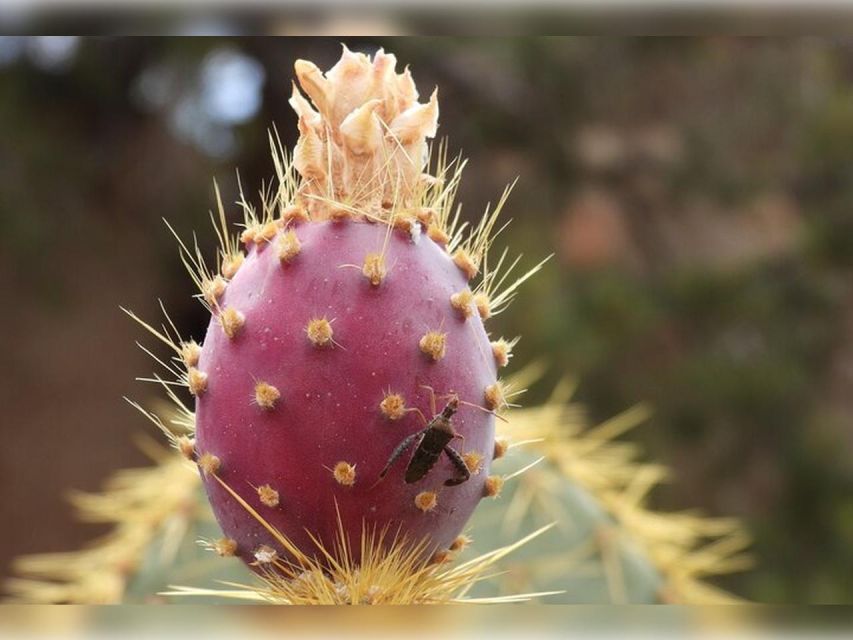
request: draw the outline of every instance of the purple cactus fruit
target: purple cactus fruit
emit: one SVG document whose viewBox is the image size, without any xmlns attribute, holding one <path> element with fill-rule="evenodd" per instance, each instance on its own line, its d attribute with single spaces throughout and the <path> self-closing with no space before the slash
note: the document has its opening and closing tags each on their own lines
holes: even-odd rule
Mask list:
<svg viewBox="0 0 853 640">
<path fill-rule="evenodd" d="M 172 345 L 187 368 L 181 379 L 195 397 L 195 442 L 181 437 L 175 446 L 198 463 L 214 513 L 226 537 L 213 545 L 220 555 L 238 555 L 252 566 L 267 566 L 286 553 L 260 519 L 282 533 L 305 555 L 318 556 L 317 542 L 333 555 L 343 533 L 357 562 L 363 533 L 384 532 L 424 546 L 434 559 L 444 559 L 461 546 L 460 534 L 480 499 L 500 493 L 501 478 L 488 475 L 491 459 L 504 450 L 494 439 L 495 414 L 505 406 L 507 394 L 496 373 L 507 364 L 514 341 L 491 341 L 482 322 L 507 305 L 522 277 L 498 294 L 495 289 L 507 276 L 489 267 L 485 256 L 500 205 L 464 234 L 452 201 L 462 168 L 440 153 L 433 177 L 424 173 L 429 157 L 427 140 L 436 134 L 438 111 L 437 93 L 422 105 L 409 72 L 397 74 L 394 57 L 381 51 L 372 58 L 345 50 L 340 61 L 326 74 L 307 61 L 296 62 L 296 75 L 310 102 L 295 88 L 291 103 L 298 115 L 300 136 L 291 158 L 272 143 L 279 188 L 263 201 L 261 216 L 242 198 L 247 226 L 240 236 L 247 253 L 228 234 L 220 202 L 220 272 L 209 273 L 197 251 L 183 253 L 212 317 L 202 347 L 193 342 Z"/>
<path fill-rule="evenodd" d="M 363 524 L 399 530 L 413 540 L 428 538 L 433 549 L 447 549 L 460 532 L 483 494 L 494 444 L 494 416 L 485 411 L 487 390 L 497 383 L 497 368 L 492 346 L 478 314 L 457 311 L 450 299 L 468 288 L 467 278 L 442 247 L 428 238 L 397 230 L 391 233 L 383 256 L 388 272 L 375 284 L 357 267 L 386 244 L 387 229 L 382 225 L 351 221 L 304 222 L 280 230 L 269 242 L 253 243 L 245 261 L 219 300 L 220 311 L 211 319 L 197 368 L 206 374 L 206 388 L 197 397 L 197 453 L 219 458 L 218 476 L 304 551 L 312 549 L 308 531 L 331 549 L 338 529 L 337 514 L 351 539 L 358 539 Z M 458 473 L 448 456 L 443 454 L 422 479 L 408 484 L 403 477 L 414 447 L 406 451 L 380 482 L 379 474 L 398 445 L 433 417 L 432 397 L 439 412 L 451 393 L 482 409 L 462 403 L 451 421 L 460 437 L 450 443 L 460 454 L 478 462 L 468 480 L 456 486 L 443 485 Z M 261 545 L 275 546 L 270 535 L 214 478 L 204 478 L 214 512 L 226 536 L 236 541 L 239 555 L 250 562 Z M 281 250 L 293 233 L 299 242 L 299 254 L 283 259 Z M 228 310 L 241 319 L 238 330 L 222 319 Z"/>
</svg>

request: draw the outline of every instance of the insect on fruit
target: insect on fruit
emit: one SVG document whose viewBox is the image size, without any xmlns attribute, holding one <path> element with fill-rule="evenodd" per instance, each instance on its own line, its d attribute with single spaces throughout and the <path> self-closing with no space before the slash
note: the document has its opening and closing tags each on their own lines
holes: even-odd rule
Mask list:
<svg viewBox="0 0 853 640">
<path fill-rule="evenodd" d="M 470 472 L 461 455 L 449 444 L 454 438 L 464 438 L 454 430 L 451 421 L 461 402 L 457 395 L 451 394 L 449 401 L 440 413 L 435 412 L 435 394 L 431 395 L 433 418 L 428 421 L 425 428 L 406 437 L 393 451 L 379 477 L 377 483 L 384 478 L 394 463 L 408 448 L 417 443 L 413 454 L 405 472 L 405 482 L 411 484 L 426 476 L 438 460 L 442 452 L 446 454 L 456 469 L 456 475 L 444 482 L 445 486 L 455 486 L 470 479 Z"/>
</svg>

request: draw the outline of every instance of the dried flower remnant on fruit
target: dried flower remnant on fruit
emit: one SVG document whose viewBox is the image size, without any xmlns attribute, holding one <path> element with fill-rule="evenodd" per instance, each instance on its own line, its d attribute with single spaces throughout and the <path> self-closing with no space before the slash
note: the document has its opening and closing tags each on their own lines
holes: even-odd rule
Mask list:
<svg viewBox="0 0 853 640">
<path fill-rule="evenodd" d="M 333 473 L 334 479 L 340 484 L 344 486 L 350 486 L 354 485 L 356 478 L 356 473 L 355 466 L 344 461 L 340 461 L 334 466 Z"/>
<path fill-rule="evenodd" d="M 255 403 L 263 409 L 268 410 L 273 409 L 280 398 L 281 394 L 277 388 L 263 381 L 258 381 L 255 386 L 254 393 Z"/>
<path fill-rule="evenodd" d="M 380 409 L 383 415 L 390 420 L 394 421 L 403 417 L 406 412 L 405 402 L 403 397 L 399 394 L 395 393 L 391 393 L 386 395 L 380 404 Z"/>
<path fill-rule="evenodd" d="M 438 361 L 444 357 L 446 353 L 446 334 L 436 331 L 429 331 L 420 339 L 419 344 L 420 350 L 434 361 Z"/>
<path fill-rule="evenodd" d="M 311 343 L 316 347 L 321 348 L 326 347 L 332 344 L 333 330 L 330 321 L 325 318 L 315 318 L 310 320 L 306 328 L 306 333 Z"/>
<path fill-rule="evenodd" d="M 258 497 L 262 504 L 268 507 L 273 508 L 279 506 L 279 492 L 271 487 L 269 484 L 264 484 L 257 488 Z"/>
<path fill-rule="evenodd" d="M 425 491 L 416 495 L 414 502 L 416 507 L 421 511 L 425 513 L 434 510 L 438 503 L 436 493 L 431 491 Z"/>
<path fill-rule="evenodd" d="M 382 142 L 382 131 L 375 114 L 376 110 L 381 106 L 381 101 L 377 99 L 367 101 L 362 105 L 349 113 L 340 125 L 340 131 L 346 145 L 354 157 L 362 156 L 374 153 Z"/>
<path fill-rule="evenodd" d="M 427 140 L 436 134 L 438 114 L 437 92 L 433 92 L 428 103 L 419 104 L 417 89 L 409 72 L 395 73 L 396 57 L 380 51 L 371 60 L 364 55 L 345 50 L 339 62 L 325 74 L 309 61 L 299 60 L 294 66 L 299 84 L 310 102 L 295 85 L 290 102 L 297 114 L 300 137 L 294 152 L 294 166 L 304 180 L 299 190 L 299 199 L 307 206 L 313 219 L 331 218 L 340 202 L 346 202 L 349 210 L 365 216 L 378 217 L 394 204 L 397 211 L 413 211 L 422 204 L 423 182 L 422 176 L 427 163 L 429 148 Z"/>
</svg>

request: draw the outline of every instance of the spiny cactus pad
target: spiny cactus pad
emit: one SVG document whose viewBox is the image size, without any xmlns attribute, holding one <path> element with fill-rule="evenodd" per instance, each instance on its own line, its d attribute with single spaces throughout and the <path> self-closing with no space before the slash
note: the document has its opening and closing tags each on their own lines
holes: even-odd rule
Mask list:
<svg viewBox="0 0 853 640">
<path fill-rule="evenodd" d="M 196 397 L 197 452 L 219 457 L 218 476 L 246 499 L 264 518 L 302 548 L 310 548 L 309 532 L 331 548 L 338 530 L 337 513 L 351 538 L 356 538 L 363 525 L 397 528 L 415 540 L 428 537 L 436 548 L 447 548 L 460 532 L 482 496 L 494 442 L 494 416 L 483 409 L 461 404 L 451 423 L 461 437 L 450 444 L 463 455 L 475 451 L 484 457 L 480 470 L 458 486 L 443 486 L 457 471 L 444 454 L 419 482 L 405 483 L 404 472 L 414 447 L 405 452 L 380 483 L 379 475 L 397 445 L 434 416 L 430 401 L 434 393 L 439 412 L 452 392 L 471 404 L 485 405 L 486 389 L 496 381 L 497 366 L 490 342 L 479 316 L 457 314 L 450 298 L 469 283 L 444 249 L 429 239 L 376 224 L 325 221 L 300 223 L 280 228 L 268 242 L 253 243 L 244 262 L 220 299 L 206 335 L 197 369 L 207 375 L 205 391 Z M 273 545 L 270 534 L 211 477 L 204 478 L 214 510 L 225 534 L 237 541 L 239 555 L 252 562 L 260 544 Z M 383 252 L 389 272 L 376 287 L 360 268 L 369 254 Z M 279 239 L 295 232 L 301 247 L 298 257 L 282 262 L 276 250 Z M 238 332 L 225 331 L 220 318 L 228 309 L 238 312 L 242 322 Z M 267 486 L 278 492 L 277 505 L 265 504 L 257 489 Z M 425 510 L 419 496 L 426 491 L 435 494 L 435 503 Z M 439 350 L 424 336 L 431 336 L 442 345 Z"/>
</svg>

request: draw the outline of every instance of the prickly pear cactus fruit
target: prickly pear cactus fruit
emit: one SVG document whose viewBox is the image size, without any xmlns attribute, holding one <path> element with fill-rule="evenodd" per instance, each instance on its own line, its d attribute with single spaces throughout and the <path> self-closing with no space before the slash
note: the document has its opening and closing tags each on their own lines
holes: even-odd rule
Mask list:
<svg viewBox="0 0 853 640">
<path fill-rule="evenodd" d="M 484 405 L 486 390 L 496 383 L 496 366 L 488 337 L 479 316 L 465 317 L 454 310 L 450 297 L 467 287 L 466 279 L 442 248 L 429 240 L 415 241 L 409 233 L 392 232 L 385 249 L 385 260 L 394 267 L 375 285 L 351 264 L 359 264 L 384 243 L 386 230 L 356 221 L 301 223 L 278 231 L 269 244 L 253 244 L 243 265 L 220 299 L 220 309 L 211 320 L 196 369 L 206 377 L 206 389 L 197 396 L 197 447 L 203 467 L 215 457 L 218 475 L 299 546 L 309 546 L 308 531 L 331 546 L 338 527 L 336 508 L 348 533 L 357 533 L 363 524 L 398 527 L 417 538 L 428 535 L 438 547 L 447 546 L 457 536 L 483 494 L 494 437 L 494 416 L 462 404 L 451 420 L 460 437 L 450 443 L 463 456 L 481 459 L 470 478 L 454 487 L 443 485 L 460 473 L 445 453 L 420 480 L 408 484 L 403 477 L 409 456 L 404 454 L 380 482 L 380 474 L 392 453 L 407 436 L 422 429 L 434 413 L 430 403 L 435 393 L 439 409 L 446 403 L 440 395 L 452 392 L 472 403 Z M 211 477 L 204 480 L 217 517 L 224 530 L 250 558 L 270 534 Z M 294 234 L 302 248 L 294 259 L 282 262 L 274 245 Z M 228 317 L 239 318 L 239 327 L 227 324 Z"/>
<path fill-rule="evenodd" d="M 490 288 L 496 276 L 485 268 L 485 254 L 499 206 L 464 236 L 450 205 L 460 174 L 440 158 L 435 176 L 427 175 L 429 139 L 436 134 L 438 111 L 437 93 L 422 105 L 409 72 L 396 73 L 394 56 L 379 52 L 373 59 L 345 50 L 341 60 L 325 74 L 309 62 L 297 61 L 295 73 L 307 99 L 295 85 L 291 102 L 297 114 L 300 137 L 291 159 L 273 144 L 280 187 L 259 213 L 243 201 L 247 225 L 241 236 L 246 253 L 221 230 L 220 273 L 210 274 L 193 255 L 186 252 L 212 316 L 203 345 L 184 344 L 185 380 L 196 401 L 196 439 L 190 454 L 198 463 L 215 515 L 235 553 L 252 565 L 269 564 L 283 553 L 263 521 L 285 534 L 303 553 L 316 554 L 316 543 L 333 550 L 342 532 L 357 557 L 362 531 L 383 529 L 417 543 L 427 539 L 430 554 L 449 549 L 480 500 L 495 492 L 487 477 L 494 448 L 495 413 L 506 404 L 506 390 L 498 380 L 498 369 L 508 361 L 511 342 L 490 340 L 483 321 L 507 303 L 513 288 L 498 295 Z M 257 517 L 234 499 L 234 491 L 257 512 Z"/>
</svg>

